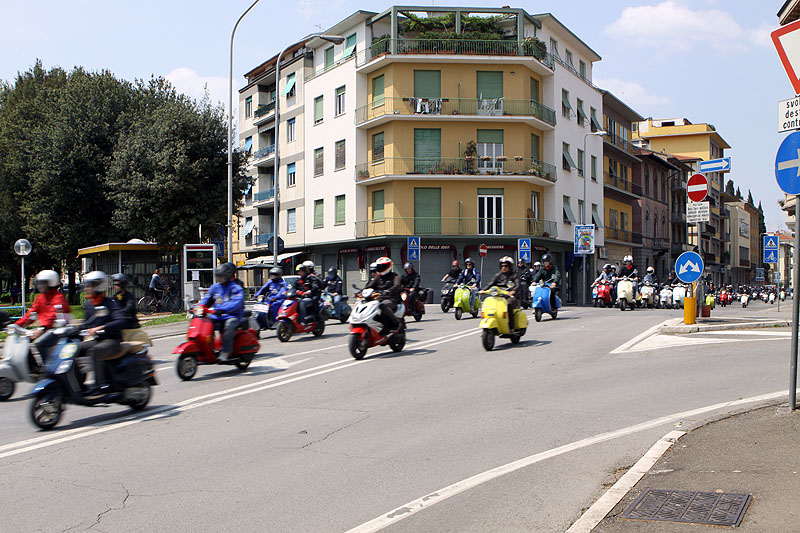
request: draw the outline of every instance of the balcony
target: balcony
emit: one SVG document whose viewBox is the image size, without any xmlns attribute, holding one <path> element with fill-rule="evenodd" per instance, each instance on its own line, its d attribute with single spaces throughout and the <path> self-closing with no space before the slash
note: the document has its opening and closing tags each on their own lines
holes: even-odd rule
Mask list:
<svg viewBox="0 0 800 533">
<path fill-rule="evenodd" d="M 666 238 L 653 238 L 653 249 L 660 251 L 666 251 L 670 249 L 670 240 Z"/>
<path fill-rule="evenodd" d="M 687 189 L 687 183 L 681 179 L 672 179 L 671 182 L 671 191 L 676 192 L 680 192 L 685 194 Z"/>
<path fill-rule="evenodd" d="M 417 217 L 406 218 L 387 218 L 380 220 L 367 220 L 357 221 L 355 229 L 356 238 L 377 237 L 396 235 L 486 236 L 514 236 L 521 235 L 545 238 L 557 238 L 557 225 L 554 221 L 520 218 L 502 218 L 498 219 Z"/>
<path fill-rule="evenodd" d="M 274 195 L 274 189 L 268 189 L 266 190 L 257 192 L 253 194 L 253 203 L 256 204 L 273 201 Z"/>
<path fill-rule="evenodd" d="M 462 158 L 423 159 L 407 158 L 386 158 L 382 160 L 356 165 L 355 172 L 356 183 L 384 181 L 376 178 L 388 176 L 408 176 L 412 179 L 435 179 L 446 176 L 452 177 L 457 176 L 461 179 L 487 181 L 485 176 L 519 177 L 532 180 L 545 185 L 551 185 L 557 181 L 556 166 L 535 159 L 519 157 L 497 158 L 487 158 L 477 157 L 472 159 Z"/>
<path fill-rule="evenodd" d="M 424 119 L 428 117 L 434 117 L 439 120 L 472 120 L 508 118 L 537 119 L 535 125 L 541 127 L 540 121 L 548 130 L 556 125 L 556 112 L 551 108 L 535 100 L 482 99 L 390 97 L 386 97 L 381 100 L 355 109 L 355 122 L 357 126 L 366 124 L 370 127 L 399 117 L 404 118 Z"/>
<path fill-rule="evenodd" d="M 274 155 L 275 151 L 275 145 L 273 144 L 268 146 L 261 148 L 253 153 L 253 157 L 252 164 L 259 166 L 267 163 L 269 158 Z"/>
<path fill-rule="evenodd" d="M 260 233 L 262 234 L 255 235 L 253 240 L 255 245 L 261 246 L 262 245 L 268 245 L 274 234 L 272 233 Z"/>
<path fill-rule="evenodd" d="M 670 219 L 672 223 L 685 223 L 686 221 L 686 213 L 681 212 L 677 213 L 678 212 L 672 212 L 671 215 L 671 219 Z"/>
<path fill-rule="evenodd" d="M 274 100 L 265 105 L 260 105 L 257 110 L 254 111 L 253 116 L 254 125 L 258 126 L 268 121 L 274 113 L 275 107 L 275 100 Z"/>
<path fill-rule="evenodd" d="M 705 223 L 703 229 L 703 236 L 706 238 L 717 235 L 716 234 L 716 229 L 714 225 L 707 223 Z"/>
<path fill-rule="evenodd" d="M 720 215 L 719 215 L 721 219 L 730 219 L 731 215 L 730 210 L 726 207 L 720 210 Z"/>
<path fill-rule="evenodd" d="M 482 56 L 495 57 L 528 57 L 537 59 L 540 63 L 549 69 L 553 71 L 554 61 L 552 55 L 548 53 L 544 45 L 531 39 L 519 40 L 485 40 L 463 39 L 395 39 L 385 38 L 374 42 L 371 46 L 357 54 L 356 68 L 360 68 L 383 56 L 390 55 L 398 56 L 407 55 L 426 55 Z"/>
<path fill-rule="evenodd" d="M 621 242 L 637 244 L 642 244 L 643 238 L 641 234 L 633 232 L 629 230 L 625 230 L 609 226 L 605 226 L 604 231 L 604 238 L 607 240 L 621 241 Z"/>
<path fill-rule="evenodd" d="M 739 267 L 749 268 L 750 267 L 750 263 L 749 259 L 740 258 L 739 261 Z"/>
<path fill-rule="evenodd" d="M 608 135 L 604 136 L 604 141 L 608 144 L 613 146 L 624 152 L 634 156 L 633 150 L 638 149 L 631 141 L 626 138 L 612 133 Z"/>
<path fill-rule="evenodd" d="M 705 263 L 708 264 L 717 264 L 718 260 L 716 255 L 712 253 L 706 252 L 704 252 L 703 257 Z"/>
<path fill-rule="evenodd" d="M 691 249 L 690 248 L 687 244 L 683 243 L 678 243 L 672 242 L 670 250 L 672 254 L 680 254 Z"/>
<path fill-rule="evenodd" d="M 642 193 L 642 189 L 640 185 L 633 183 L 629 180 L 624 179 L 608 171 L 604 171 L 604 184 L 611 189 L 625 194 L 635 198 L 641 197 Z"/>
</svg>

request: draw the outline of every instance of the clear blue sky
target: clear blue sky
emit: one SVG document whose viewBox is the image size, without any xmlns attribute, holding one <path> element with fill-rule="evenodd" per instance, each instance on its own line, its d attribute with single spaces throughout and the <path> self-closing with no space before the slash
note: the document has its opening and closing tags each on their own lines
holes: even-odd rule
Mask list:
<svg viewBox="0 0 800 533">
<path fill-rule="evenodd" d="M 694 122 L 711 122 L 731 146 L 734 172 L 730 175 L 746 196 L 748 188 L 764 205 L 769 230 L 785 229 L 783 215 L 775 202 L 783 196 L 774 179 L 774 155 L 783 136 L 776 133 L 777 101 L 794 96 L 769 38 L 769 32 L 778 26 L 776 13 L 783 0 L 619 0 L 607 3 L 590 0 L 552 0 L 490 3 L 465 0 L 454 2 L 439 0 L 435 4 L 477 6 L 507 4 L 527 9 L 530 13 L 551 12 L 604 58 L 594 66 L 595 83 L 613 92 L 646 117 L 685 117 Z M 29 68 L 38 57 L 46 67 L 81 65 L 90 69 L 107 69 L 126 79 L 167 76 L 184 92 L 199 98 L 206 82 L 214 101 L 227 101 L 228 43 L 232 25 L 251 0 L 141 0 L 137 2 L 85 0 L 40 0 L 36 2 L 4 1 L 0 22 L 0 79 L 12 81 L 17 72 Z M 242 84 L 242 74 L 276 52 L 289 41 L 332 24 L 361 8 L 380 12 L 391 4 L 350 0 L 299 0 L 295 2 L 261 0 L 237 30 L 234 70 L 236 89 Z"/>
</svg>

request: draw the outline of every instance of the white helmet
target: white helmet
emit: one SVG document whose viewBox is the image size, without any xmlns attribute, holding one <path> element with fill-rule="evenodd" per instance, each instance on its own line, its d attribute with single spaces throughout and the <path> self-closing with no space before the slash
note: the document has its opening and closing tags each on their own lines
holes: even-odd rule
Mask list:
<svg viewBox="0 0 800 533">
<path fill-rule="evenodd" d="M 49 288 L 56 288 L 60 283 L 60 279 L 58 273 L 53 270 L 43 270 L 36 275 L 36 283 L 46 283 Z"/>
<path fill-rule="evenodd" d="M 315 265 L 313 261 L 309 260 L 308 260 L 303 263 L 304 267 L 305 265 L 309 273 L 314 273 L 315 269 Z"/>
<path fill-rule="evenodd" d="M 108 289 L 108 277 L 104 272 L 98 271 L 92 271 L 83 277 L 84 287 L 84 291 L 89 292 L 103 293 Z"/>
<path fill-rule="evenodd" d="M 537 261 L 533 263 L 534 267 L 541 267 L 541 262 Z"/>
<path fill-rule="evenodd" d="M 650 266 L 648 267 L 647 268 L 647 273 L 654 273 L 654 267 Z"/>
<path fill-rule="evenodd" d="M 623 262 L 633 262 L 633 257 L 630 255 L 626 255 L 623 260 Z"/>
</svg>

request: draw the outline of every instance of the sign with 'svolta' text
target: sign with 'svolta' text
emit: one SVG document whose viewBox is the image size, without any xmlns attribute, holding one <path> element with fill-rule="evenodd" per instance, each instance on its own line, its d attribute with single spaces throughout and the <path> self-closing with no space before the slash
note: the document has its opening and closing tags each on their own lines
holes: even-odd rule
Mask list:
<svg viewBox="0 0 800 533">
<path fill-rule="evenodd" d="M 706 222 L 710 221 L 710 204 L 708 201 L 704 202 L 697 202 L 689 201 L 687 204 L 687 223 L 693 224 Z"/>
<path fill-rule="evenodd" d="M 800 97 L 795 97 L 791 99 L 779 101 L 778 104 L 777 129 L 779 133 L 796 130 L 800 129 Z"/>
</svg>

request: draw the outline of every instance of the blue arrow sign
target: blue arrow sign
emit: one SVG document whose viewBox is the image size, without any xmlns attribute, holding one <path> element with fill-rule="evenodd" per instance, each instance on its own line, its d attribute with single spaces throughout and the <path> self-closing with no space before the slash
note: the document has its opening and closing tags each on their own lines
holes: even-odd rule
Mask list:
<svg viewBox="0 0 800 533">
<path fill-rule="evenodd" d="M 764 250 L 778 250 L 778 237 L 774 235 L 763 235 L 763 246 Z"/>
<path fill-rule="evenodd" d="M 700 255 L 694 252 L 689 251 L 681 254 L 676 261 L 675 268 L 678 278 L 685 283 L 691 283 L 697 281 L 702 275 L 704 268 L 704 262 Z"/>
<path fill-rule="evenodd" d="M 706 161 L 699 162 L 699 173 L 714 172 L 726 172 L 730 171 L 731 167 L 731 158 L 723 158 Z"/>
<path fill-rule="evenodd" d="M 531 261 L 531 238 L 522 238 L 518 240 L 518 259 L 527 262 Z"/>
<path fill-rule="evenodd" d="M 780 188 L 787 194 L 800 194 L 800 132 L 795 132 L 786 137 L 781 144 L 776 155 L 775 170 L 776 179 Z"/>
</svg>

